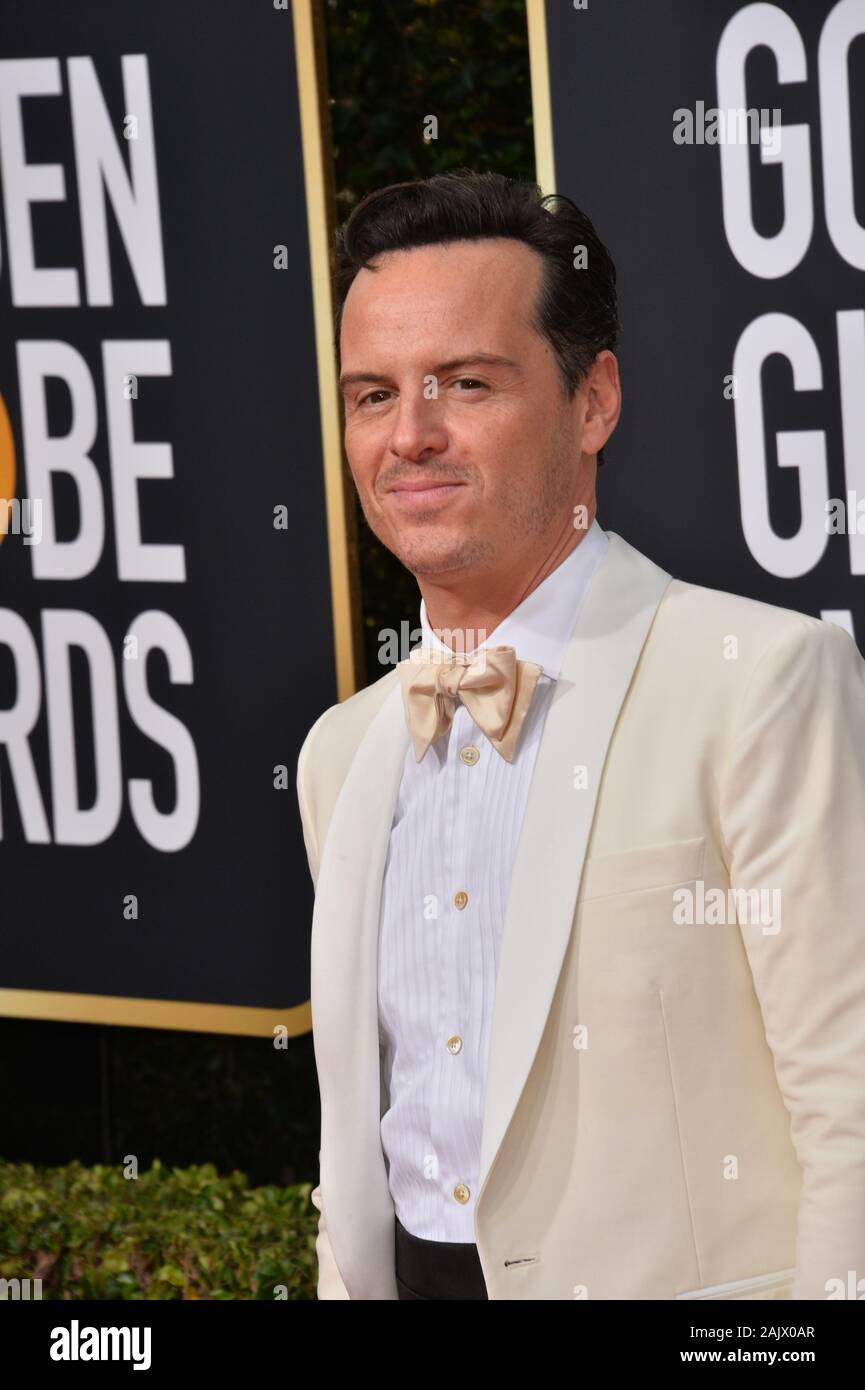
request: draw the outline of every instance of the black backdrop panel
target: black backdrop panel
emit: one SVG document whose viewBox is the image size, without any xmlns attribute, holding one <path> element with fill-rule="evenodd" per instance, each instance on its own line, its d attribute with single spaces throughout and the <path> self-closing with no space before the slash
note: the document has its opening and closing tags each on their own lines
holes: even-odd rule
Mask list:
<svg viewBox="0 0 865 1390">
<path fill-rule="evenodd" d="M 318 714 L 336 698 L 319 404 L 292 12 L 236 3 L 178 4 L 173 0 L 76 5 L 5 0 L 0 77 L 2 168 L 0 387 L 13 433 L 19 498 L 44 496 L 41 542 L 11 532 L 0 546 L 0 712 L 1 727 L 2 988 L 283 1009 L 308 1000 L 312 889 L 299 829 L 294 782 L 299 743 Z M 27 176 L 16 147 L 19 123 L 27 165 L 56 169 Z M 126 203 L 111 201 L 125 183 Z"/>
<path fill-rule="evenodd" d="M 739 0 L 606 0 L 579 11 L 565 0 L 548 0 L 546 9 L 556 186 L 586 210 L 614 256 L 619 274 L 624 412 L 599 474 L 599 518 L 681 577 L 841 622 L 865 649 L 865 53 L 863 7 L 826 0 L 786 0 L 779 6 L 742 4 Z M 779 125 L 779 158 L 771 159 L 748 137 L 762 107 L 766 126 Z M 831 498 L 845 502 L 846 513 L 825 510 Z"/>
</svg>

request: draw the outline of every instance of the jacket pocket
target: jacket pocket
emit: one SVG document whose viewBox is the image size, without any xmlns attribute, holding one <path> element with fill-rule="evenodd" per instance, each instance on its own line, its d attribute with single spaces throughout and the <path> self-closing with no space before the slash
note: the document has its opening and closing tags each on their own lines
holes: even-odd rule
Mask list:
<svg viewBox="0 0 865 1390">
<path fill-rule="evenodd" d="M 714 1300 L 783 1297 L 785 1285 L 792 1286 L 796 1273 L 795 1268 L 765 1273 L 747 1278 L 679 1293 L 674 1296 L 676 1300 Z"/>
<path fill-rule="evenodd" d="M 689 839 L 636 848 L 588 858 L 584 862 L 579 901 L 587 901 L 602 897 L 689 882 L 702 876 L 706 844 L 705 837 L 694 837 Z"/>
</svg>

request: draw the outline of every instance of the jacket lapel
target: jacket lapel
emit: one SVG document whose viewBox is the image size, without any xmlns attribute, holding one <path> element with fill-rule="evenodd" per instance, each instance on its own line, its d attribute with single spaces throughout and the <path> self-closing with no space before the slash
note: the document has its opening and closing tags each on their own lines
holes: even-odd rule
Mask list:
<svg viewBox="0 0 865 1390">
<path fill-rule="evenodd" d="M 498 970 L 487 1076 L 476 1219 L 488 1177 L 511 1120 L 543 1034 L 573 924 L 586 849 L 610 738 L 658 605 L 672 577 L 613 532 L 608 532 L 609 546 L 589 586 L 571 636 L 539 746 L 511 880 Z M 575 790 L 575 768 L 586 766 L 587 786 Z"/>
<path fill-rule="evenodd" d="M 333 810 L 320 866 L 313 917 L 311 952 L 311 995 L 313 1002 L 313 1039 L 322 1103 L 320 1177 L 329 1238 L 340 1273 L 352 1297 L 396 1299 L 394 1276 L 394 1212 L 380 1140 L 381 1088 L 378 1028 L 377 951 L 381 890 L 391 827 L 409 737 L 397 678 L 394 672 L 392 685 L 360 741 Z"/>
</svg>

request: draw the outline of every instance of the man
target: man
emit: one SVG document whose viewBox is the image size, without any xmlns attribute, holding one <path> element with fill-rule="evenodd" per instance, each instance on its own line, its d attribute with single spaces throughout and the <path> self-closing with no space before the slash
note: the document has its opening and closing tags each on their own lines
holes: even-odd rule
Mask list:
<svg viewBox="0 0 865 1390">
<path fill-rule="evenodd" d="M 595 519 L 595 471 L 621 411 L 614 266 L 590 223 L 567 199 L 542 200 L 536 187 L 464 172 L 385 189 L 364 200 L 340 232 L 340 360 L 347 456 L 368 525 L 419 580 L 423 642 L 391 672 L 320 717 L 299 755 L 298 797 L 316 898 L 312 942 L 312 1016 L 322 1110 L 318 1233 L 319 1298 L 662 1299 L 829 1298 L 865 1273 L 865 664 L 846 631 L 807 615 L 677 580 Z"/>
</svg>

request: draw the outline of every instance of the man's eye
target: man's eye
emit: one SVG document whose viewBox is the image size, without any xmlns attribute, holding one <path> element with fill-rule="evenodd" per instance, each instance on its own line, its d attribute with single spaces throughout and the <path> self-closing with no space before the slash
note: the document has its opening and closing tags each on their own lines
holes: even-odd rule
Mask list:
<svg viewBox="0 0 865 1390">
<path fill-rule="evenodd" d="M 469 382 L 473 387 L 483 389 L 484 383 L 482 383 L 476 379 L 470 378 L 458 378 L 457 382 Z"/>
<path fill-rule="evenodd" d="M 388 394 L 383 390 L 379 389 L 368 393 L 359 399 L 358 404 L 361 405 L 368 403 L 374 396 L 382 396 Z"/>
</svg>

